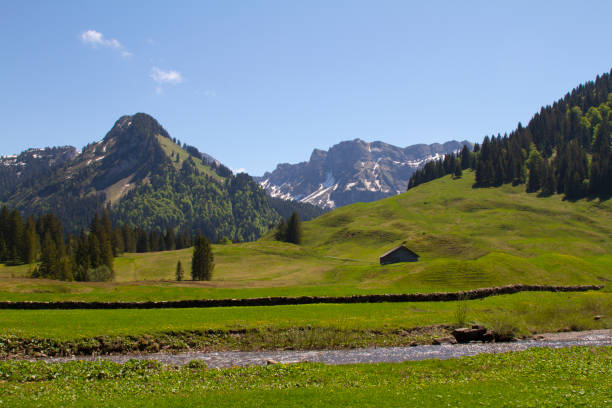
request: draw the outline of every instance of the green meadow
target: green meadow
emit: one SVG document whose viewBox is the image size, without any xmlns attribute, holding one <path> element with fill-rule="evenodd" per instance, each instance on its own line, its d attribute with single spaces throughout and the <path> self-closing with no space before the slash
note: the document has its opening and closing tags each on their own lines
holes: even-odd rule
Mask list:
<svg viewBox="0 0 612 408">
<path fill-rule="evenodd" d="M 473 189 L 474 174 L 466 171 L 462 179 L 447 177 L 424 184 L 404 194 L 375 202 L 355 204 L 337 209 L 312 221 L 303 223 L 304 243 L 300 246 L 273 241 L 271 232 L 256 242 L 213 246 L 216 265 L 211 282 L 173 281 L 176 264 L 179 259 L 189 274 L 191 249 L 145 254 L 125 254 L 115 259 L 116 280 L 111 283 L 82 283 L 27 279 L 29 266 L 8 267 L 0 265 L 0 300 L 169 300 L 178 299 L 274 296 L 333 295 L 451 291 L 518 283 L 529 284 L 605 284 L 612 279 L 612 201 L 584 200 L 569 202 L 558 196 L 542 197 L 524 192 L 524 186 Z M 379 266 L 378 256 L 403 242 L 421 256 L 419 262 Z"/>
<path fill-rule="evenodd" d="M 553 285 L 604 284 L 603 291 L 580 293 L 525 293 L 464 302 L 441 302 L 215 308 L 210 309 L 25 311 L 5 310 L 0 316 L 0 329 L 5 337 L 42 338 L 64 341 L 102 336 L 157 335 L 214 330 L 229 332 L 233 330 L 286 331 L 295 328 L 312 328 L 342 333 L 361 332 L 349 342 L 329 338 L 311 346 L 316 347 L 349 347 L 359 345 L 373 331 L 477 323 L 519 336 L 538 332 L 612 327 L 612 203 L 584 200 L 569 202 L 558 196 L 541 197 L 523 192 L 525 186 L 473 189 L 474 175 L 467 171 L 461 179 L 443 178 L 420 186 L 404 194 L 368 204 L 357 204 L 337 209 L 303 225 L 304 241 L 301 246 L 273 241 L 271 232 L 256 242 L 214 246 L 216 268 L 210 282 L 174 281 L 174 272 L 178 259 L 189 272 L 191 249 L 143 254 L 127 253 L 115 259 L 116 281 L 108 283 L 65 282 L 28 278 L 29 266 L 0 267 L 0 300 L 39 300 L 132 301 L 315 295 L 337 295 L 453 291 L 510 284 L 548 284 Z M 421 256 L 419 262 L 380 266 L 377 257 L 402 242 Z M 306 347 L 298 339 L 284 347 Z M 261 340 L 253 348 L 276 347 Z M 221 344 L 220 348 L 236 348 L 233 344 Z"/>
<path fill-rule="evenodd" d="M 63 364 L 52 364 L 25 362 L 0 362 L 0 404 L 15 407 L 103 406 L 108 407 L 139 406 L 171 407 L 180 406 L 250 407 L 273 406 L 301 407 L 310 406 L 322 407 L 335 406 L 384 407 L 497 406 L 547 407 L 571 406 L 598 407 L 611 406 L 610 386 L 612 347 L 601 348 L 532 349 L 521 352 L 485 355 L 440 361 L 436 360 L 388 364 L 371 364 L 336 366 L 308 363 L 210 370 L 195 361 L 180 369 L 150 361 L 131 361 L 125 364 L 75 361 Z"/>
<path fill-rule="evenodd" d="M 507 339 L 545 332 L 612 328 L 612 202 L 591 200 L 565 201 L 558 196 L 544 197 L 524 193 L 523 186 L 472 190 L 473 174 L 467 171 L 459 181 L 446 177 L 417 187 L 407 193 L 372 203 L 346 206 L 303 224 L 304 242 L 299 246 L 274 241 L 272 231 L 256 242 L 213 246 L 216 265 L 211 282 L 174 281 L 177 260 L 190 271 L 191 249 L 143 254 L 126 253 L 115 259 L 115 282 L 64 282 L 29 278 L 30 266 L 0 266 L 0 300 L 37 300 L 134 301 L 275 296 L 336 295 L 454 291 L 511 284 L 604 284 L 604 290 L 575 293 L 530 292 L 451 302 L 347 304 L 130 310 L 0 310 L 0 358 L 91 354 L 199 350 L 333 349 L 431 344 L 447 338 L 452 327 L 481 323 Z M 305 364 L 211 370 L 196 362 L 181 368 L 150 362 L 73 362 L 58 364 L 22 361 L 0 361 L 0 406 L 277 406 L 410 406 L 610 406 L 612 396 L 609 391 L 611 347 L 594 348 L 546 349 L 454 359 L 388 364 L 333 366 Z M 421 255 L 419 262 L 380 266 L 377 256 L 402 243 Z"/>
<path fill-rule="evenodd" d="M 462 317 L 465 323 L 479 323 L 494 327 L 505 322 L 513 325 L 517 335 L 527 335 L 538 332 L 565 330 L 579 330 L 612 327 L 612 295 L 608 292 L 564 293 L 535 292 L 496 296 L 478 300 L 451 302 L 380 303 L 370 304 L 324 304 L 254 307 L 234 307 L 167 309 L 87 310 L 3 310 L 0 319 L 0 330 L 5 336 L 38 337 L 61 340 L 68 340 L 106 335 L 120 336 L 204 330 L 245 330 L 289 329 L 293 327 L 310 327 L 329 328 L 342 331 L 364 331 L 402 329 L 445 324 L 459 324 Z M 465 310 L 465 316 L 458 316 L 458 310 Z M 595 315 L 603 315 L 603 319 L 593 320 Z"/>
</svg>

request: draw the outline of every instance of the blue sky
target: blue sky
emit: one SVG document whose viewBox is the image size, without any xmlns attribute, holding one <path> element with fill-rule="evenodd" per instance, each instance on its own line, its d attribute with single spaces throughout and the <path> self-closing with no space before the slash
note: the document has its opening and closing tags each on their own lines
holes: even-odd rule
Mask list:
<svg viewBox="0 0 612 408">
<path fill-rule="evenodd" d="M 474 1 L 229 1 L 210 2 L 124 1 L 24 1 L 0 2 L 0 136 L 0 154 L 15 154 L 29 147 L 70 144 L 79 148 L 103 137 L 121 115 L 145 112 L 155 116 L 171 135 L 210 154 L 232 168 L 259 175 L 281 163 L 307 160 L 313 148 L 325 148 L 347 139 L 381 140 L 398 146 L 446 141 L 450 139 L 480 141 L 485 134 L 511 131 L 520 120 L 525 124 L 540 107 L 553 102 L 577 85 L 611 69 L 612 63 L 609 41 L 612 1 L 514 1 L 510 2 Z"/>
</svg>

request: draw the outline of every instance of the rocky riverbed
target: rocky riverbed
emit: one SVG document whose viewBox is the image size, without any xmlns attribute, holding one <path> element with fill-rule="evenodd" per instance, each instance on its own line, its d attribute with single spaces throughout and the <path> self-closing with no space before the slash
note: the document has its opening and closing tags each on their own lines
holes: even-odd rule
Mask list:
<svg viewBox="0 0 612 408">
<path fill-rule="evenodd" d="M 318 350 L 306 351 L 292 350 L 241 352 L 234 351 L 226 352 L 186 352 L 170 354 L 164 353 L 112 355 L 98 356 L 84 356 L 36 359 L 51 362 L 64 362 L 74 360 L 89 360 L 104 359 L 122 363 L 132 359 L 157 360 L 166 364 L 183 365 L 193 360 L 204 361 L 210 368 L 226 368 L 235 366 L 262 365 L 273 363 L 317 362 L 328 364 L 341 364 L 397 362 L 432 359 L 447 359 L 486 353 L 499 353 L 524 350 L 533 347 L 546 347 L 559 348 L 575 346 L 612 346 L 612 330 L 594 330 L 593 331 L 554 333 L 537 335 L 532 338 L 504 343 L 490 343 L 474 342 L 467 344 L 422 345 L 411 347 L 391 347 L 333 350 Z"/>
</svg>

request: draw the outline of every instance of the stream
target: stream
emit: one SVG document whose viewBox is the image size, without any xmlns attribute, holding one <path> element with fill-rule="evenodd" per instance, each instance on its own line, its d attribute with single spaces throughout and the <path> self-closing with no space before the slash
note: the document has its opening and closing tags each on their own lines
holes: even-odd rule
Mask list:
<svg viewBox="0 0 612 408">
<path fill-rule="evenodd" d="M 298 350 L 256 351 L 243 352 L 239 351 L 207 352 L 195 351 L 175 353 L 124 354 L 120 355 L 80 356 L 35 359 L 50 362 L 65 362 L 75 360 L 93 361 L 99 359 L 104 359 L 119 363 L 123 363 L 131 359 L 150 360 L 157 360 L 165 364 L 183 365 L 193 360 L 201 360 L 211 368 L 223 368 L 252 365 L 265 365 L 272 361 L 278 363 L 317 362 L 336 365 L 345 364 L 412 361 L 430 359 L 447 359 L 486 353 L 500 353 L 523 350 L 534 347 L 543 347 L 560 348 L 576 346 L 612 346 L 611 330 L 592 330 L 594 331 L 557 333 L 538 335 L 533 339 L 502 343 L 483 343 L 427 345 L 408 347 L 389 347 L 333 350 L 320 350 L 302 351 Z"/>
</svg>

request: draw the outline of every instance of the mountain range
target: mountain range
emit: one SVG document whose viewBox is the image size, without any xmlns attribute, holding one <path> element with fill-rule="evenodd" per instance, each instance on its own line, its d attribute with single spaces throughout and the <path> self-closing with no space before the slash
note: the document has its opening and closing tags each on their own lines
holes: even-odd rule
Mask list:
<svg viewBox="0 0 612 408">
<path fill-rule="evenodd" d="M 442 158 L 447 154 L 457 152 L 466 144 L 471 150 L 473 145 L 467 141 L 450 141 L 443 144 L 419 144 L 402 148 L 378 141 L 370 142 L 357 139 L 350 141 L 344 141 L 331 147 L 328 151 L 314 149 L 308 161 L 295 164 L 281 163 L 273 170 L 256 179 L 270 196 L 312 204 L 325 209 L 330 209 L 358 202 L 371 202 L 406 191 L 409 179 L 415 171 L 423 166 L 426 162 Z"/>
<path fill-rule="evenodd" d="M 280 218 L 262 189 L 246 174 L 234 174 L 215 160 L 204 156 L 191 146 L 180 146 L 156 120 L 147 114 L 140 113 L 121 117 L 102 140 L 85 146 L 80 153 L 73 147 L 31 149 L 19 154 L 0 158 L 0 201 L 9 207 L 18 209 L 28 216 L 51 212 L 58 216 L 67 231 L 74 232 L 87 227 L 95 213 L 106 207 L 111 208 L 112 217 L 119 223 L 142 229 L 164 231 L 168 228 L 193 231 L 199 230 L 212 239 L 228 238 L 237 241 L 255 240 Z"/>
<path fill-rule="evenodd" d="M 102 140 L 89 144 L 79 151 L 74 147 L 31 148 L 18 155 L 0 156 L 0 202 L 30 215 L 52 212 L 58 216 L 67 231 L 75 232 L 86 227 L 95 213 L 106 207 L 110 209 L 114 221 L 136 228 L 164 230 L 170 228 L 202 232 L 214 240 L 225 237 L 238 241 L 255 240 L 282 217 L 286 218 L 295 210 L 303 220 L 311 219 L 332 208 L 360 201 L 372 201 L 404 191 L 412 173 L 426 162 L 458 150 L 467 142 L 448 142 L 443 144 L 419 145 L 401 148 L 381 142 L 368 143 L 358 139 L 339 143 L 326 151 L 315 149 L 308 162 L 296 164 L 279 164 L 274 171 L 254 180 L 246 174 L 234 174 L 216 159 L 192 146 L 178 144 L 154 118 L 143 113 L 120 117 Z"/>
<path fill-rule="evenodd" d="M 66 230 L 72 232 L 87 227 L 95 213 L 108 207 L 115 222 L 136 228 L 163 231 L 169 228 L 194 232 L 198 230 L 213 239 L 228 238 L 235 241 L 255 240 L 292 211 L 298 211 L 303 219 L 313 218 L 327 210 L 356 202 L 373 201 L 405 191 L 412 175 L 412 187 L 450 173 L 460 178 L 459 166 L 475 170 L 475 187 L 526 184 L 526 192 L 538 192 L 544 196 L 559 193 L 572 200 L 584 197 L 607 199 L 612 195 L 612 150 L 610 141 L 612 133 L 612 75 L 606 73 L 576 88 L 556 102 L 541 109 L 524 128 L 521 124 L 510 135 L 485 137 L 482 143 L 449 163 L 425 164 L 467 146 L 471 149 L 472 143 L 452 141 L 442 144 L 416 145 L 403 148 L 380 142 L 366 142 L 359 139 L 341 142 L 326 151 L 314 149 L 309 161 L 296 164 L 279 164 L 275 170 L 255 179 L 244 173 L 235 175 L 218 161 L 192 146 L 179 145 L 155 119 L 144 113 L 122 116 L 102 140 L 85 146 L 80 152 L 72 146 L 28 149 L 20 154 L 0 157 L 0 204 L 19 210 L 25 215 L 38 215 L 52 211 L 62 221 Z"/>
</svg>

